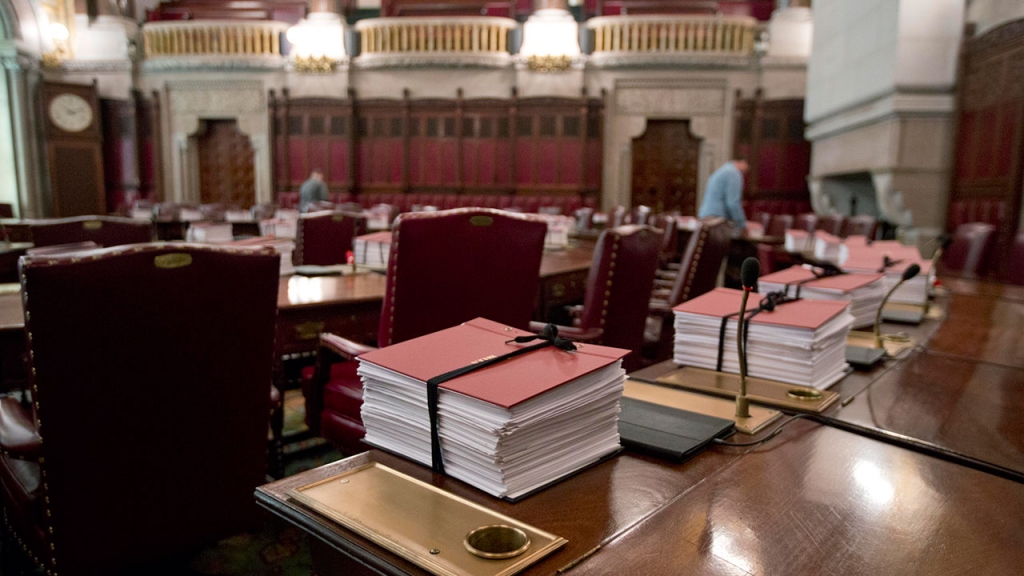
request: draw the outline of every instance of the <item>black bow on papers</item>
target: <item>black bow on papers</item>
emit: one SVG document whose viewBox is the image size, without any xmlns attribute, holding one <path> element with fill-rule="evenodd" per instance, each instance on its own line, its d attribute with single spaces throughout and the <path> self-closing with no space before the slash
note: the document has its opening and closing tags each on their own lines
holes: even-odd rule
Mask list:
<svg viewBox="0 0 1024 576">
<path fill-rule="evenodd" d="M 574 343 L 568 339 L 559 337 L 557 326 L 549 323 L 545 327 L 541 334 L 537 334 L 526 336 L 519 336 L 511 340 L 506 341 L 506 344 L 511 343 L 525 343 L 540 339 L 546 342 L 550 345 L 565 351 L 574 351 L 577 349 Z"/>
<path fill-rule="evenodd" d="M 431 454 L 432 470 L 437 473 L 444 474 L 444 463 L 440 443 L 438 421 L 438 401 L 440 384 L 469 373 L 533 351 L 553 346 L 567 352 L 571 352 L 577 349 L 574 343 L 570 340 L 559 337 L 557 327 L 552 324 L 547 324 L 541 334 L 525 336 L 519 336 L 511 340 L 506 341 L 506 344 L 520 344 L 540 339 L 539 343 L 515 349 L 507 353 L 462 367 L 434 377 L 427 381 L 427 394 L 431 433 Z"/>
<path fill-rule="evenodd" d="M 749 332 L 749 324 L 750 320 L 762 311 L 774 311 L 776 307 L 783 304 L 800 300 L 800 296 L 794 297 L 790 297 L 783 291 L 769 292 L 761 299 L 757 308 L 749 311 L 743 321 L 745 326 L 743 331 L 744 339 L 744 348 L 746 348 Z M 719 335 L 718 352 L 716 366 L 716 371 L 722 370 L 724 352 L 725 334 L 729 319 L 739 315 L 740 311 L 722 317 Z"/>
</svg>

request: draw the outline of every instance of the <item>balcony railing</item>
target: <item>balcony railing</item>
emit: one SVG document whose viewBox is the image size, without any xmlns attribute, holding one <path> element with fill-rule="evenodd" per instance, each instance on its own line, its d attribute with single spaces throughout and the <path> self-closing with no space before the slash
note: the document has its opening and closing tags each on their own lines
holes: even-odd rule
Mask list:
<svg viewBox="0 0 1024 576">
<path fill-rule="evenodd" d="M 653 62 L 707 58 L 711 61 L 726 59 L 745 59 L 753 53 L 757 20 L 745 17 L 680 16 L 612 16 L 589 19 L 586 25 L 595 33 L 593 59 L 594 63 L 607 65 L 640 63 L 649 60 Z"/>
<path fill-rule="evenodd" d="M 508 34 L 518 25 L 513 19 L 494 17 L 424 18 L 403 17 L 399 18 L 376 18 L 360 20 L 354 26 L 360 33 L 360 56 L 356 62 L 365 67 L 426 64 L 479 65 L 505 65 L 511 61 L 508 49 Z"/>
<path fill-rule="evenodd" d="M 196 20 L 192 21 L 170 21 L 146 23 L 143 27 L 144 48 L 147 60 L 171 59 L 185 61 L 182 57 L 209 56 L 217 60 L 238 62 L 247 59 L 283 64 L 281 49 L 281 36 L 288 28 L 287 23 L 272 21 L 241 21 Z M 209 59 L 196 60 L 196 66 L 209 66 Z"/>
</svg>

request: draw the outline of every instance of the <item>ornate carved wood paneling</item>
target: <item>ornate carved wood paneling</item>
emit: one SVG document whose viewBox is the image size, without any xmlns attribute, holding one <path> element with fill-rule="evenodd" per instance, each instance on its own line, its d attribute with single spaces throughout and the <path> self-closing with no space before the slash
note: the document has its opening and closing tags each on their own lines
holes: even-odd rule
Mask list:
<svg viewBox="0 0 1024 576">
<path fill-rule="evenodd" d="M 1020 222 L 1024 151 L 1024 18 L 995 28 L 980 37 L 966 39 L 963 46 L 959 71 L 959 103 L 954 172 L 946 227 L 952 230 L 962 223 L 983 221 L 997 226 L 997 240 L 992 262 L 999 262 L 1000 273 L 1005 273 L 1006 257 Z"/>
<path fill-rule="evenodd" d="M 289 99 L 271 97 L 276 192 L 295 191 L 315 167 L 323 168 L 332 192 L 423 192 L 481 194 L 599 194 L 601 177 L 603 100 L 576 98 L 506 99 L 435 99 L 367 100 Z"/>
<path fill-rule="evenodd" d="M 100 101 L 103 120 L 103 146 L 104 172 L 106 187 L 106 212 L 119 211 L 136 200 L 139 195 L 139 182 L 137 164 L 136 139 L 136 106 L 133 100 L 121 100 L 104 99 Z"/>
<path fill-rule="evenodd" d="M 737 99 L 735 114 L 734 154 L 747 157 L 750 167 L 745 182 L 744 199 L 748 201 L 769 200 L 810 202 L 807 178 L 810 168 L 811 145 L 804 137 L 803 109 L 804 103 L 803 99 L 764 100 L 758 92 L 753 99 Z"/>
<path fill-rule="evenodd" d="M 205 120 L 203 129 L 196 137 L 198 148 L 200 171 L 200 192 L 202 204 L 217 203 L 227 206 L 249 207 L 252 203 L 255 187 L 253 149 L 248 137 L 239 132 L 237 120 Z"/>
<path fill-rule="evenodd" d="M 632 142 L 632 206 L 645 205 L 653 208 L 655 212 L 678 211 L 685 215 L 695 215 L 698 184 L 699 158 L 701 139 L 692 134 L 689 120 L 648 120 L 646 131 Z"/>
</svg>

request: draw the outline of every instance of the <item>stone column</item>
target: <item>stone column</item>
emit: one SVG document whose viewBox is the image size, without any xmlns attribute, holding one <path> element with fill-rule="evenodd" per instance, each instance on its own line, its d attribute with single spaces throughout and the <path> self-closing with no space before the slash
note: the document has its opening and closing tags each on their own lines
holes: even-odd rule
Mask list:
<svg viewBox="0 0 1024 576">
<path fill-rule="evenodd" d="M 39 63 L 37 59 L 23 54 L 0 55 L 0 70 L 5 76 L 5 85 L 9 108 L 17 187 L 17 198 L 15 214 L 23 218 L 45 217 L 49 211 L 44 196 L 45 184 L 48 172 L 43 151 L 41 137 L 42 129 L 39 125 L 39 117 L 35 112 L 35 100 L 33 96 L 40 78 Z"/>
</svg>

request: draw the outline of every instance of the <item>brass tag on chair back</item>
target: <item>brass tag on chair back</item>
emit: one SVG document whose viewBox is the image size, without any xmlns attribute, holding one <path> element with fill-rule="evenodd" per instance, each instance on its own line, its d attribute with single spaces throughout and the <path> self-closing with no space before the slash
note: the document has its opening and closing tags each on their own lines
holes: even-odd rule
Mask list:
<svg viewBox="0 0 1024 576">
<path fill-rule="evenodd" d="M 154 264 L 157 268 L 164 269 L 173 269 L 185 267 L 191 264 L 193 259 L 192 255 L 185 253 L 168 253 L 154 257 Z"/>
<path fill-rule="evenodd" d="M 476 226 L 484 227 L 489 226 L 493 224 L 493 218 L 490 216 L 481 215 L 471 216 L 470 221 L 471 225 Z"/>
<path fill-rule="evenodd" d="M 102 228 L 103 222 L 99 220 L 89 220 L 83 222 L 82 226 L 84 230 L 93 231 Z"/>
<path fill-rule="evenodd" d="M 340 222 L 344 220 L 345 216 L 342 214 L 334 214 L 332 217 L 332 221 L 336 222 Z"/>
</svg>

